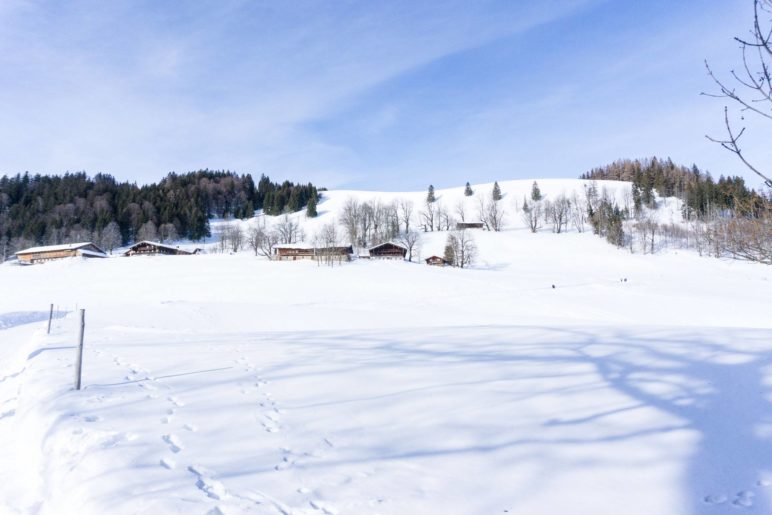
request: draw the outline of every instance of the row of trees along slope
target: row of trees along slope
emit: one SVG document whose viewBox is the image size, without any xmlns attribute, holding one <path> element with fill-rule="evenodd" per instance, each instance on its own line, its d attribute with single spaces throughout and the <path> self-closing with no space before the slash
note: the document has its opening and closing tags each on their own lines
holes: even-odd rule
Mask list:
<svg viewBox="0 0 772 515">
<path fill-rule="evenodd" d="M 768 201 L 763 194 L 747 187 L 743 178 L 738 176 L 725 177 L 721 175 L 717 181 L 707 172 L 701 170 L 695 165 L 688 167 L 676 165 L 669 159 L 660 159 L 654 157 L 640 160 L 622 159 L 602 167 L 595 168 L 581 175 L 580 179 L 599 180 L 615 180 L 632 182 L 634 201 L 638 210 L 641 205 L 651 208 L 656 207 L 654 191 L 661 197 L 676 197 L 683 201 L 683 215 L 686 220 L 697 218 L 702 220 L 729 215 L 756 218 L 763 216 Z"/>
<path fill-rule="evenodd" d="M 100 174 L 90 177 L 85 172 L 51 176 L 27 173 L 0 177 L 0 260 L 13 252 L 32 245 L 55 244 L 92 240 L 109 249 L 144 239 L 174 240 L 180 238 L 199 240 L 210 235 L 209 219 L 215 217 L 249 218 L 258 210 L 273 215 L 300 210 L 309 203 L 315 204 L 320 192 L 313 184 L 276 183 L 263 174 L 256 185 L 250 174 L 239 174 L 228 171 L 201 170 L 182 174 L 171 173 L 158 183 L 140 186 L 135 183 L 119 182 L 111 175 Z"/>
<path fill-rule="evenodd" d="M 675 165 L 669 160 L 653 158 L 641 160 L 620 160 L 580 175 L 584 179 L 632 181 L 630 205 L 621 208 L 603 195 L 596 204 L 588 200 L 589 217 L 595 233 L 604 236 L 617 246 L 629 246 L 632 252 L 638 239 L 644 252 L 655 253 L 658 241 L 673 246 L 696 249 L 701 255 L 707 253 L 716 257 L 728 257 L 772 264 L 772 196 L 765 192 L 758 192 L 747 187 L 741 177 L 720 177 L 716 182 L 709 173 L 700 171 L 695 165 L 690 168 Z M 658 208 L 655 192 L 661 197 L 675 197 L 681 200 L 682 212 L 686 225 L 657 223 L 651 213 Z"/>
</svg>

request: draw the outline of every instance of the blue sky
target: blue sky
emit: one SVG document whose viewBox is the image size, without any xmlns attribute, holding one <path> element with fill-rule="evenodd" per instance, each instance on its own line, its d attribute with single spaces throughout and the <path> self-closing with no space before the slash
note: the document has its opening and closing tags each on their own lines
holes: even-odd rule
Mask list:
<svg viewBox="0 0 772 515">
<path fill-rule="evenodd" d="M 751 13 L 750 0 L 663 1 L 596 0 L 391 2 L 253 1 L 50 1 L 2 0 L 0 8 L 0 173 L 77 171 L 104 172 L 142 183 L 157 180 L 168 172 L 206 168 L 227 169 L 338 187 L 395 190 L 410 190 L 516 178 L 575 177 L 590 168 L 624 157 L 669 156 L 678 163 L 697 164 L 715 174 L 741 174 L 754 186 L 761 184 L 732 157 L 704 138 L 706 133 L 721 135 L 723 101 L 698 95 L 711 87 L 702 62 L 706 57 L 722 75 L 738 64 L 739 53 L 731 37 L 747 32 Z M 749 120 L 748 152 L 760 166 L 772 170 L 772 147 L 768 143 L 769 128 Z"/>
</svg>

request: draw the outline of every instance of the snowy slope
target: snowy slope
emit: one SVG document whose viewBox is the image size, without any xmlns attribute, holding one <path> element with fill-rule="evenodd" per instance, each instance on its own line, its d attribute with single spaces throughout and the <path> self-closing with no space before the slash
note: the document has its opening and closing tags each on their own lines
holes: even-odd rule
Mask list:
<svg viewBox="0 0 772 515">
<path fill-rule="evenodd" d="M 330 269 L 308 262 L 269 262 L 247 254 L 69 260 L 28 267 L 0 265 L 0 513 L 355 513 L 697 514 L 772 513 L 772 299 L 769 266 L 704 258 L 686 252 L 641 255 L 614 248 L 592 234 L 531 234 L 514 219 L 504 233 L 475 232 L 481 263 L 471 270 L 429 267 L 413 263 L 361 261 Z M 349 196 L 411 197 L 418 207 L 426 193 L 394 194 L 327 192 L 318 219 L 303 221 L 307 232 L 331 219 Z M 76 305 L 87 312 L 84 390 L 72 391 L 74 344 L 77 337 Z M 583 187 L 583 181 L 538 180 L 545 196 Z M 500 182 L 507 203 L 530 192 L 531 181 Z M 44 334 L 48 305 L 53 302 L 62 310 L 49 335 Z M 464 195 L 460 189 L 436 192 L 450 206 Z M 445 241 L 443 233 L 427 235 L 423 250 Z M 615 194 L 624 195 L 625 183 L 609 183 Z"/>
</svg>

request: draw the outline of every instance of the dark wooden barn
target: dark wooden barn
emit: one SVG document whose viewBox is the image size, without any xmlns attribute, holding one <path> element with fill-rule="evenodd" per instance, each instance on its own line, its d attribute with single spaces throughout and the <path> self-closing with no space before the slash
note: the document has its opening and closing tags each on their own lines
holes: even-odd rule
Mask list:
<svg viewBox="0 0 772 515">
<path fill-rule="evenodd" d="M 456 230 L 473 229 L 484 229 L 484 222 L 456 222 Z"/>
<path fill-rule="evenodd" d="M 425 259 L 426 264 L 432 266 L 445 266 L 449 264 L 448 261 L 443 258 L 439 256 L 434 255 L 430 257 Z"/>
<path fill-rule="evenodd" d="M 368 249 L 369 257 L 375 259 L 404 259 L 407 253 L 407 248 L 400 244 L 390 242 L 386 242 Z"/>
<path fill-rule="evenodd" d="M 123 255 L 126 256 L 151 255 L 189 255 L 198 253 L 199 248 L 192 252 L 190 251 L 183 250 L 178 247 L 150 241 L 141 241 L 131 246 Z"/>
</svg>

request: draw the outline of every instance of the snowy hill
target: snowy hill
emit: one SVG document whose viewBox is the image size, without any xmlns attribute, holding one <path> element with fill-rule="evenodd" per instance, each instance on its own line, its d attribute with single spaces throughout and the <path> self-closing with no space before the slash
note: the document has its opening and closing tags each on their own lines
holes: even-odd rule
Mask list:
<svg viewBox="0 0 772 515">
<path fill-rule="evenodd" d="M 631 254 L 589 233 L 531 233 L 521 221 L 515 205 L 531 192 L 531 180 L 500 182 L 505 210 L 511 213 L 503 232 L 473 231 L 480 258 L 473 269 L 437 268 L 415 263 L 364 261 L 328 268 L 312 262 L 273 262 L 244 253 L 57 261 L 37 266 L 0 265 L 0 513 L 224 513 L 376 513 L 679 514 L 772 513 L 772 316 L 771 268 L 673 251 L 653 255 Z M 339 216 L 347 199 L 412 200 L 419 210 L 427 192 L 383 193 L 325 191 L 316 219 L 294 214 L 308 236 Z M 83 390 L 72 390 L 78 308 L 87 309 Z M 545 198 L 583 192 L 586 180 L 538 180 Z M 436 190 L 438 201 L 451 208 L 461 200 L 473 211 L 475 200 L 458 189 Z M 442 249 L 447 232 L 427 233 L 421 255 Z M 623 204 L 627 183 L 598 182 Z M 680 211 L 673 199 L 661 199 L 663 222 Z M 49 303 L 59 306 L 50 336 L 45 333 Z M 493 185 L 474 185 L 474 192 L 488 194 Z"/>
</svg>

